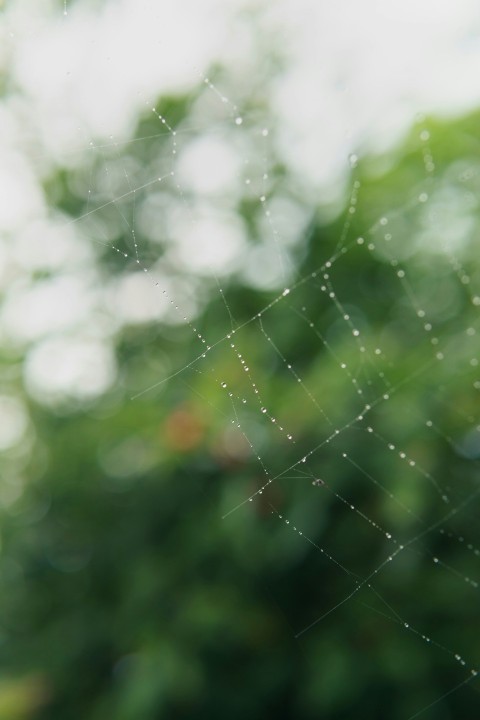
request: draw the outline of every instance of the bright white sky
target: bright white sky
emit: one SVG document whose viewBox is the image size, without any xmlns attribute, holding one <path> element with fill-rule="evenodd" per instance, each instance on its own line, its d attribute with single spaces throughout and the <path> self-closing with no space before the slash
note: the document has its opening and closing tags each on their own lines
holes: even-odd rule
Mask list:
<svg viewBox="0 0 480 720">
<path fill-rule="evenodd" d="M 331 197 L 348 174 L 348 154 L 387 148 L 407 131 L 418 112 L 458 115 L 480 104 L 480 5 L 477 0 L 264 0 L 178 0 L 115 0 L 99 3 L 80 0 L 63 4 L 39 0 L 27 0 L 7 6 L 0 22 L 0 63 L 8 74 L 11 92 L 0 104 L 0 238 L 0 281 L 15 285 L 0 321 L 0 341 L 36 342 L 28 360 L 28 381 L 37 395 L 46 384 L 45 377 L 58 378 L 58 389 L 48 387 L 50 395 L 84 387 L 84 394 L 97 394 L 112 376 L 112 357 L 99 342 L 109 335 L 92 321 L 89 282 L 93 290 L 95 279 L 87 274 L 88 252 L 73 229 L 51 218 L 40 187 L 41 176 L 56 159 L 74 164 L 87 152 L 91 139 L 129 136 L 139 113 L 163 92 L 184 92 L 196 85 L 216 60 L 228 67 L 233 87 L 221 89 L 228 94 L 247 90 L 251 78 L 265 77 L 265 88 L 277 125 L 276 144 L 288 167 L 311 198 Z M 206 195 L 228 182 L 234 183 L 237 159 L 207 140 L 178 160 L 186 185 L 203 182 L 194 160 L 207 152 L 224 159 L 202 189 Z M 30 273 L 43 265 L 64 272 L 66 278 L 40 290 L 31 288 Z M 123 303 L 132 309 L 134 321 L 151 312 L 151 304 L 130 277 L 122 291 L 139 298 L 139 302 Z M 241 230 L 228 221 L 231 232 L 230 243 L 222 242 L 225 263 L 234 263 L 243 248 Z M 192 263 L 188 230 L 184 230 L 176 251 L 176 262 Z M 226 236 L 227 227 L 210 225 L 200 212 L 199 226 L 205 237 Z M 274 49 L 285 56 L 284 71 L 273 79 L 268 67 Z M 55 343 L 55 355 L 62 358 L 63 372 L 51 373 L 52 354 L 45 350 L 46 342 Z M 252 283 L 261 258 L 250 258 Z M 75 345 L 65 334 L 64 346 L 58 346 L 67 330 L 76 331 Z M 86 356 L 97 381 L 84 371 Z M 68 289 L 68 308 L 61 301 Z"/>
<path fill-rule="evenodd" d="M 15 81 L 29 101 L 30 120 L 52 150 L 83 147 L 89 135 L 107 137 L 127 134 L 140 108 L 163 92 L 184 90 L 195 86 L 212 61 L 223 61 L 244 85 L 276 47 L 286 54 L 288 62 L 274 89 L 265 88 L 272 95 L 286 138 L 301 136 L 300 146 L 296 146 L 296 162 L 315 177 L 324 179 L 335 164 L 346 160 L 348 143 L 354 149 L 366 142 L 383 144 L 410 124 L 416 110 L 459 113 L 480 101 L 480 6 L 476 0 L 342 0 L 279 0 L 273 3 L 238 0 L 184 0 L 174 3 L 151 0 L 125 0 L 100 3 L 76 0 L 63 16 L 57 3 L 38 0 L 12 3 L 3 20 L 4 52 Z M 324 173 L 309 166 L 324 167 Z"/>
</svg>

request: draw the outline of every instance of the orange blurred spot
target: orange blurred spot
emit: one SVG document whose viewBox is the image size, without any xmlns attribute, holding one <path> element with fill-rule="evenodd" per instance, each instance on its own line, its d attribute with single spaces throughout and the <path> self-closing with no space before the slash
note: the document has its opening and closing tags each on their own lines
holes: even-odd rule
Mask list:
<svg viewBox="0 0 480 720">
<path fill-rule="evenodd" d="M 188 408 L 182 408 L 176 410 L 170 414 L 165 423 L 164 429 L 166 443 L 171 450 L 179 452 L 187 452 L 194 449 L 199 446 L 204 435 L 204 424 L 195 412 Z"/>
</svg>

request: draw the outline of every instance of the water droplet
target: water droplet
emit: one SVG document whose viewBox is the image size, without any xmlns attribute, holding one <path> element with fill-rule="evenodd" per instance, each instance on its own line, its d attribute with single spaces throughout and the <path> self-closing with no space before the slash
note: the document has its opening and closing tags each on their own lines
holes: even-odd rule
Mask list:
<svg viewBox="0 0 480 720">
<path fill-rule="evenodd" d="M 358 164 L 358 156 L 354 153 L 353 153 L 349 155 L 349 161 L 351 168 L 356 168 Z"/>
</svg>

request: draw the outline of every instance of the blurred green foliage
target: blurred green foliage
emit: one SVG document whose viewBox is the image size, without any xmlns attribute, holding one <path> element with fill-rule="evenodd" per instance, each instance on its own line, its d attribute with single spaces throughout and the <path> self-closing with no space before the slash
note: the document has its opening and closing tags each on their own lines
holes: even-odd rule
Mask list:
<svg viewBox="0 0 480 720">
<path fill-rule="evenodd" d="M 164 718 L 342 720 L 353 718 L 404 720 L 460 683 L 468 672 L 449 653 L 420 635 L 475 661 L 477 655 L 478 593 L 459 576 L 479 577 L 477 557 L 465 544 L 478 542 L 478 497 L 474 497 L 442 527 L 442 518 L 478 488 L 477 459 L 458 451 L 462 438 L 474 428 L 478 402 L 465 328 L 478 328 L 478 309 L 472 302 L 472 287 L 479 282 L 477 116 L 452 123 L 427 122 L 436 172 L 427 172 L 418 126 L 391 156 L 365 158 L 354 173 L 361 187 L 342 253 L 339 245 L 346 213 L 326 224 L 312 207 L 310 225 L 296 248 L 297 273 L 288 295 L 254 319 L 281 291 L 252 290 L 237 275 L 222 283 L 234 326 L 214 282 L 195 325 L 213 346 L 204 359 L 202 345 L 188 327 L 153 324 L 122 327 L 117 336 L 119 379 L 106 395 L 84 406 L 49 409 L 28 400 L 37 435 L 22 494 L 2 512 L 1 603 L 1 653 L 0 718 L 153 720 Z M 478 696 L 474 681 L 423 713 L 424 720 L 478 717 Z M 439 237 L 448 224 L 448 197 L 457 194 L 468 201 L 474 229 L 449 255 Z M 76 219 L 86 212 L 86 199 L 72 192 L 71 171 L 60 171 L 45 185 L 55 204 Z M 329 614 L 397 548 L 379 527 L 404 543 L 438 523 L 371 579 L 375 592 L 365 587 Z M 129 264 L 107 244 L 98 251 L 98 266 L 105 279 L 127 272 Z M 133 143 L 128 151 L 143 168 L 171 137 Z M 191 99 L 160 101 L 158 110 L 176 126 L 188 115 Z M 144 263 L 161 256 L 162 248 L 137 232 Z M 159 134 L 154 116 L 138 124 L 138 139 Z M 249 228 L 258 203 L 242 198 L 238 208 Z M 261 397 L 259 404 L 236 352 L 245 357 Z M 132 396 L 183 367 L 181 374 L 132 400 Z M 265 467 L 275 480 L 251 502 L 243 502 L 266 482 Z M 132 238 L 119 233 L 110 244 L 131 247 Z M 424 322 L 433 322 L 439 346 L 432 344 Z M 277 162 L 278 183 L 288 187 L 288 174 Z M 465 539 L 455 542 L 437 531 L 443 527 Z M 235 352 L 227 339 L 215 344 L 234 328 Z M 323 615 L 328 615 L 297 639 L 295 635 Z M 353 336 L 345 312 L 360 331 L 360 340 Z M 320 477 L 327 485 L 313 488 L 311 478 Z M 471 283 L 464 285 L 459 276 L 467 270 Z M 425 426 L 432 419 L 441 433 Z M 415 457 L 420 473 L 407 463 Z"/>
</svg>

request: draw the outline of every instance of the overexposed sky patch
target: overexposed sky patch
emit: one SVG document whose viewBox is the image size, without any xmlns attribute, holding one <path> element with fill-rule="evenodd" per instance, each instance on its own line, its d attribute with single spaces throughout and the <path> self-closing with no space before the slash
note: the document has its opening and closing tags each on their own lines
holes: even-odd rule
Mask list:
<svg viewBox="0 0 480 720">
<path fill-rule="evenodd" d="M 455 116 L 480 105 L 480 6 L 476 0 L 338 0 L 228 0 L 183 0 L 174 4 L 151 0 L 67 1 L 65 16 L 61 3 L 50 0 L 25 0 L 7 5 L 0 20 L 0 68 L 7 77 L 7 93 L 0 103 L 0 238 L 1 278 L 12 285 L 1 319 L 4 335 L 38 345 L 27 355 L 26 378 L 37 397 L 92 396 L 110 385 L 115 369 L 107 332 L 94 330 L 102 315 L 95 292 L 75 279 L 94 263 L 94 243 L 107 246 L 125 231 L 132 242 L 135 215 L 130 204 L 132 188 L 147 188 L 137 199 L 138 229 L 160 243 L 174 273 L 203 277 L 238 272 L 253 286 L 274 289 L 285 279 L 286 248 L 294 245 L 308 219 L 305 209 L 336 202 L 338 209 L 350 174 L 349 155 L 384 151 L 401 139 L 419 112 Z M 42 185 L 56 167 L 88 167 L 92 151 L 101 158 L 101 142 L 127 147 L 140 115 L 150 112 L 159 96 L 187 94 L 203 82 L 207 93 L 194 106 L 192 119 L 215 118 L 209 107 L 218 103 L 217 119 L 229 131 L 220 135 L 212 125 L 197 135 L 178 135 L 178 154 L 140 168 L 110 154 L 98 175 L 85 175 L 84 197 L 92 191 L 92 203 L 84 221 L 62 225 L 52 199 L 46 197 Z M 132 273 L 108 293 L 124 322 L 146 322 L 168 317 L 164 298 L 151 304 L 152 279 Z M 257 222 L 260 243 L 256 246 L 234 214 L 237 201 L 250 193 L 267 196 L 265 220 Z M 288 196 L 279 204 L 265 172 L 269 153 L 282 159 L 295 190 L 298 208 Z M 272 130 L 257 154 L 263 124 L 246 114 L 240 126 L 233 119 L 250 96 L 267 106 Z M 205 77 L 213 66 L 226 68 L 216 89 L 204 84 Z M 186 297 L 179 317 L 198 310 L 195 295 L 181 292 Z M 175 167 L 175 180 L 161 187 L 149 171 L 167 174 Z M 34 288 L 29 281 L 36 272 L 61 276 L 44 278 Z M 87 338 L 72 342 L 72 331 L 81 326 Z M 167 129 L 159 117 L 159 132 Z M 106 206 L 105 216 L 94 208 Z"/>
</svg>

